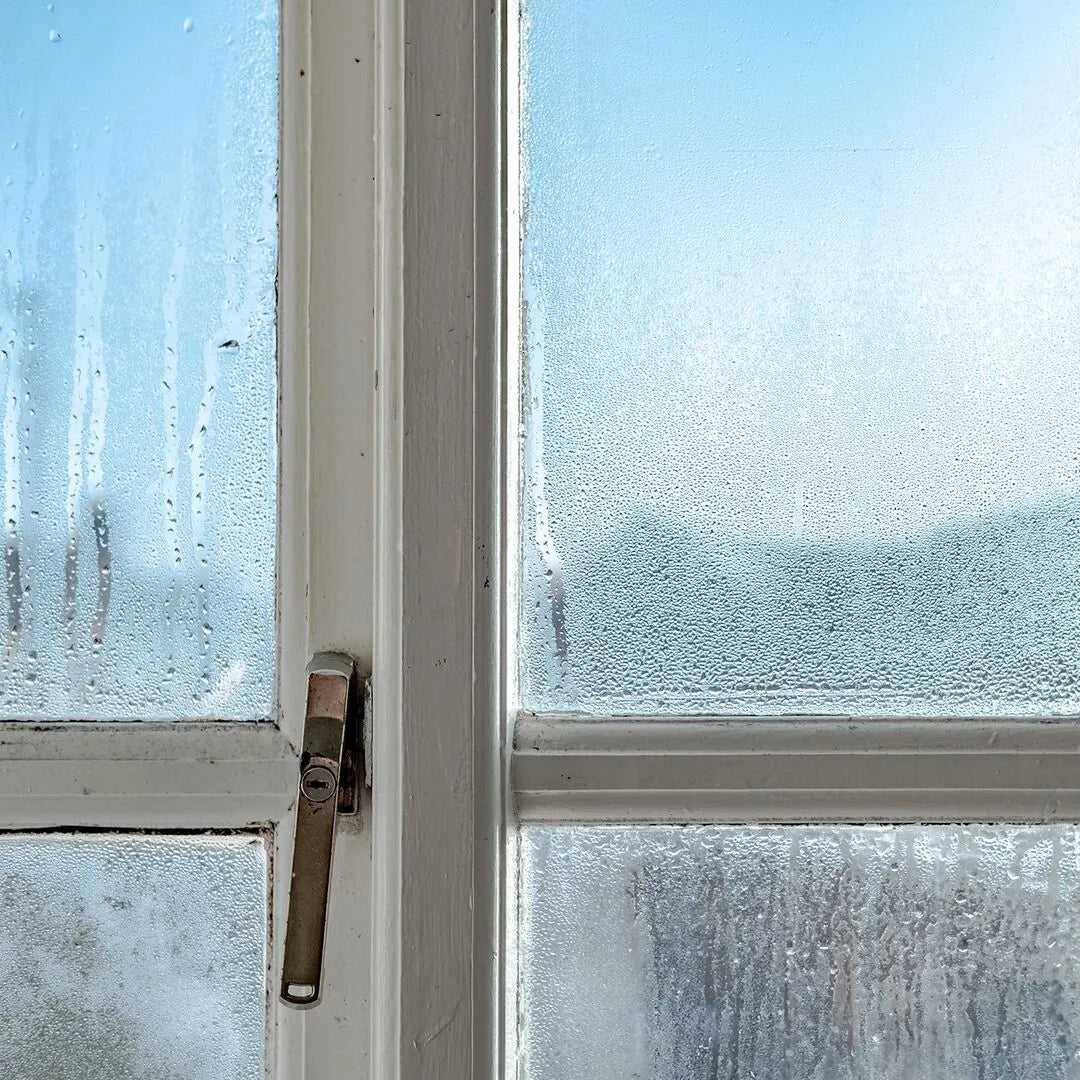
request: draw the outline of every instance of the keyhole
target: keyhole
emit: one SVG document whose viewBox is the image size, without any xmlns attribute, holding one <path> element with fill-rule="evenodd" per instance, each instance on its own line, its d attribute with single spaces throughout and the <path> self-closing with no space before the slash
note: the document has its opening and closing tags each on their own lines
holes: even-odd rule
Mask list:
<svg viewBox="0 0 1080 1080">
<path fill-rule="evenodd" d="M 325 766 L 313 765 L 306 770 L 301 779 L 301 792 L 311 801 L 320 803 L 329 799 L 336 789 L 336 778 L 333 772 Z"/>
</svg>

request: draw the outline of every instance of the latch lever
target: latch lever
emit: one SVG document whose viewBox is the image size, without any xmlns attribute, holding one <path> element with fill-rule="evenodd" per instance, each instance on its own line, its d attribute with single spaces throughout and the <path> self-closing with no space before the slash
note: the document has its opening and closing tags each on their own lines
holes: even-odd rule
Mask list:
<svg viewBox="0 0 1080 1080">
<path fill-rule="evenodd" d="M 357 739 L 356 709 L 359 705 L 353 660 L 340 654 L 318 654 L 308 667 L 307 704 L 297 801 L 293 861 L 281 987 L 281 1000 L 294 1007 L 309 1008 L 319 1003 L 323 953 L 336 820 L 338 813 L 355 813 L 358 805 L 356 751 L 346 738 Z"/>
</svg>

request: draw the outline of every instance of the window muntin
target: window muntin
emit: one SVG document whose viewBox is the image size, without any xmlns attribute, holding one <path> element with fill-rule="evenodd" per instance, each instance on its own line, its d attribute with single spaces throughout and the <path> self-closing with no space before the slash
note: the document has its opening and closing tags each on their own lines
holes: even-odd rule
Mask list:
<svg viewBox="0 0 1080 1080">
<path fill-rule="evenodd" d="M 1074 191 L 1078 175 L 1073 119 L 1080 26 L 1067 3 L 907 5 L 767 7 L 752 3 L 664 5 L 529 0 L 522 11 L 522 190 L 526 442 L 521 517 L 521 701 L 527 709 L 603 715 L 656 713 L 1013 716 L 1075 713 L 1080 703 L 1076 433 L 1080 416 Z"/>
</svg>

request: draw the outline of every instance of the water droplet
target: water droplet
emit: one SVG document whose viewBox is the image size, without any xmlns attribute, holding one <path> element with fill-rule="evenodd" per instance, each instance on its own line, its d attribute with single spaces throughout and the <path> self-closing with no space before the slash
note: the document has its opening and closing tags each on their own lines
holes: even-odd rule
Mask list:
<svg viewBox="0 0 1080 1080">
<path fill-rule="evenodd" d="M 192 31 L 194 27 L 194 23 L 193 19 L 189 17 L 183 21 L 183 30 L 188 33 Z"/>
<path fill-rule="evenodd" d="M 61 37 L 60 32 L 54 29 L 49 31 L 49 41 L 55 43 L 61 41 Z"/>
</svg>

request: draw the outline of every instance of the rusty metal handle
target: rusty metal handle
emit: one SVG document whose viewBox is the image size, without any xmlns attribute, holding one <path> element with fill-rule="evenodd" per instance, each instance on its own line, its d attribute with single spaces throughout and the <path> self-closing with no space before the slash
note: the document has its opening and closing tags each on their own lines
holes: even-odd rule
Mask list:
<svg viewBox="0 0 1080 1080">
<path fill-rule="evenodd" d="M 292 871 L 280 995 L 283 1002 L 297 1008 L 310 1008 L 319 1002 L 335 829 L 342 778 L 342 766 L 354 668 L 351 658 L 335 654 L 319 654 L 308 667 L 307 704 L 298 793 Z"/>
</svg>

